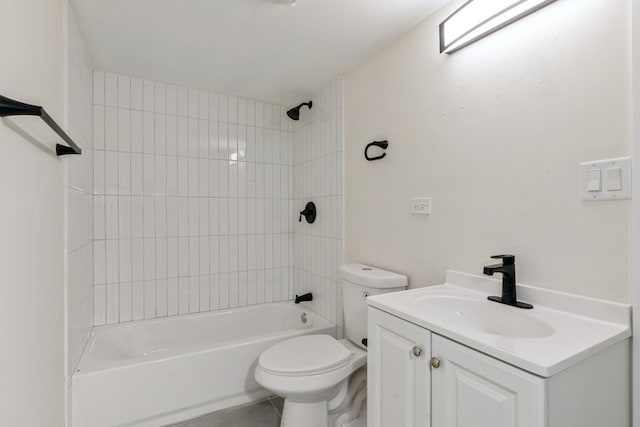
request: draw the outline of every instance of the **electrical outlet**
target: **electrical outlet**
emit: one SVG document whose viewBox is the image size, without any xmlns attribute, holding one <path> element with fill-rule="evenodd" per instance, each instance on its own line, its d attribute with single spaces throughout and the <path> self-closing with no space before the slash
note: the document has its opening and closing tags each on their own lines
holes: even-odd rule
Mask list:
<svg viewBox="0 0 640 427">
<path fill-rule="evenodd" d="M 431 215 L 431 198 L 411 198 L 410 211 L 412 215 Z"/>
</svg>

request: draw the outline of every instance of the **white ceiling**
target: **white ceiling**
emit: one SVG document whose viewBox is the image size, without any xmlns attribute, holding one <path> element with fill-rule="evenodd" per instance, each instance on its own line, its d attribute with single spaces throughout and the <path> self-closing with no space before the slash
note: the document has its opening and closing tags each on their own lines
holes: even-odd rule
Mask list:
<svg viewBox="0 0 640 427">
<path fill-rule="evenodd" d="M 325 83 L 419 22 L 448 0 L 298 0 L 295 7 L 287 6 L 287 0 L 71 0 L 96 65 L 100 69 L 178 83 L 290 105 L 305 100 Z"/>
</svg>

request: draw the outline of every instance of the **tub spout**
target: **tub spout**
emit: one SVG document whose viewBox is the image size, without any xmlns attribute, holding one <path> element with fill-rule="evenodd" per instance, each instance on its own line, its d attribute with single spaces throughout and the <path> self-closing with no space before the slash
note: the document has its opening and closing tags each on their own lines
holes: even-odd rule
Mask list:
<svg viewBox="0 0 640 427">
<path fill-rule="evenodd" d="M 299 295 L 301 296 L 296 295 L 295 300 L 295 304 L 299 304 L 301 302 L 310 301 L 314 300 L 313 299 L 312 293 L 305 293 L 307 294 Z"/>
</svg>

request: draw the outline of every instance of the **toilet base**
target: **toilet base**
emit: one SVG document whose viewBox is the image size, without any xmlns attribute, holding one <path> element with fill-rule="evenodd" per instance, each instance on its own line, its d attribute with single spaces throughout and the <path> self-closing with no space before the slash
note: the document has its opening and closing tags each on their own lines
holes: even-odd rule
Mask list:
<svg viewBox="0 0 640 427">
<path fill-rule="evenodd" d="M 328 401 L 308 403 L 295 402 L 285 399 L 280 427 L 298 427 L 302 426 L 309 427 L 328 427 Z"/>
</svg>

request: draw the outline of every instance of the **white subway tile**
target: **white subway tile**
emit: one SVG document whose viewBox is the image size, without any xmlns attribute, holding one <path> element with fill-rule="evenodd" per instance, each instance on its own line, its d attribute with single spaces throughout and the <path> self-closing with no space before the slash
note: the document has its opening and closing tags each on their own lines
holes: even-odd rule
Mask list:
<svg viewBox="0 0 640 427">
<path fill-rule="evenodd" d="M 198 107 L 199 101 L 198 90 L 194 89 L 188 89 L 188 117 L 198 119 Z"/>
<path fill-rule="evenodd" d="M 132 269 L 131 246 L 131 239 L 119 239 L 119 283 L 124 283 L 131 282 L 132 278 Z"/>
<path fill-rule="evenodd" d="M 168 283 L 167 279 L 159 279 L 156 283 L 156 317 L 164 317 L 168 315 Z"/>
<path fill-rule="evenodd" d="M 143 109 L 145 112 L 149 112 L 153 113 L 155 105 L 154 97 L 155 93 L 154 82 L 145 80 L 143 82 Z"/>
<path fill-rule="evenodd" d="M 102 105 L 94 105 L 93 108 L 93 147 L 96 149 L 104 149 L 105 139 L 105 107 Z"/>
<path fill-rule="evenodd" d="M 190 118 L 188 121 L 188 156 L 192 158 L 199 158 L 199 136 L 198 121 L 194 118 Z M 183 154 L 186 155 L 187 153 Z"/>
<path fill-rule="evenodd" d="M 131 106 L 131 81 L 130 77 L 122 75 L 118 75 L 118 107 L 123 108 L 129 109 Z"/>
<path fill-rule="evenodd" d="M 170 316 L 177 315 L 178 313 L 178 279 L 174 277 L 175 278 L 169 278 L 168 281 L 167 301 L 168 310 L 167 314 Z"/>
<path fill-rule="evenodd" d="M 141 79 L 135 78 L 131 78 L 131 109 L 139 111 L 143 109 L 143 84 Z"/>
<path fill-rule="evenodd" d="M 154 114 L 150 112 L 143 112 L 143 152 L 147 154 L 154 154 L 155 150 L 155 137 L 154 133 L 155 127 L 154 118 L 155 120 Z"/>
<path fill-rule="evenodd" d="M 105 72 L 95 71 L 93 73 L 93 94 L 92 92 L 93 103 L 97 105 L 104 105 L 105 101 Z"/>
<path fill-rule="evenodd" d="M 189 277 L 179 277 L 178 287 L 179 286 L 178 293 L 179 307 L 178 305 L 179 314 L 189 314 Z"/>
<path fill-rule="evenodd" d="M 155 155 L 155 184 L 154 195 L 159 196 L 166 196 L 167 192 L 167 160 L 166 156 Z"/>
<path fill-rule="evenodd" d="M 144 235 L 144 210 L 143 197 L 139 196 L 131 196 L 131 238 L 142 238 Z"/>
<path fill-rule="evenodd" d="M 121 283 L 119 291 L 119 322 L 127 322 L 132 320 L 132 283 Z"/>
<path fill-rule="evenodd" d="M 105 196 L 105 239 L 118 239 L 118 196 Z"/>
<path fill-rule="evenodd" d="M 106 248 L 106 283 L 108 284 L 117 283 L 119 278 L 118 265 L 119 258 L 118 255 L 118 240 L 106 240 L 105 246 Z"/>
<path fill-rule="evenodd" d="M 189 274 L 189 237 L 178 237 L 178 254 L 179 258 L 178 263 L 178 273 L 179 277 L 187 277 Z"/>
<path fill-rule="evenodd" d="M 151 154 L 143 154 L 143 166 L 142 170 L 143 174 L 143 194 L 146 196 L 150 196 L 154 195 L 155 189 L 155 157 Z"/>
<path fill-rule="evenodd" d="M 189 244 L 189 276 L 195 276 L 199 275 L 199 260 L 200 262 L 199 253 L 199 237 L 194 236 L 188 238 Z"/>
<path fill-rule="evenodd" d="M 144 280 L 144 318 L 147 319 L 156 318 L 156 284 L 155 280 Z"/>
<path fill-rule="evenodd" d="M 209 93 L 209 120 L 212 121 L 218 121 L 219 101 L 218 94 L 214 93 Z"/>
<path fill-rule="evenodd" d="M 229 285 L 230 287 L 229 278 L 229 273 L 224 273 L 219 275 L 219 308 L 224 309 L 229 308 Z"/>
<path fill-rule="evenodd" d="M 119 108 L 118 111 L 118 150 L 122 152 L 127 152 L 131 151 L 131 119 L 130 110 Z"/>
<path fill-rule="evenodd" d="M 178 197 L 178 237 L 187 237 L 189 234 L 189 199 L 185 197 Z"/>
<path fill-rule="evenodd" d="M 99 285 L 94 287 L 94 299 L 93 303 L 94 307 L 94 317 L 93 322 L 95 326 L 100 326 L 106 324 L 106 285 Z"/>
<path fill-rule="evenodd" d="M 105 214 L 106 216 L 105 207 L 105 196 L 93 196 L 93 239 L 98 240 L 102 240 L 106 238 L 105 226 Z"/>
<path fill-rule="evenodd" d="M 143 113 L 140 111 L 131 110 L 131 143 L 130 148 L 131 152 L 136 153 L 143 153 Z"/>
<path fill-rule="evenodd" d="M 167 205 L 167 237 L 178 237 L 178 197 L 168 197 L 166 201 Z"/>
<path fill-rule="evenodd" d="M 156 256 L 156 279 L 166 279 L 168 276 L 168 269 L 167 265 L 168 253 L 168 242 L 166 238 L 156 238 L 155 240 L 156 248 L 155 252 Z"/>
<path fill-rule="evenodd" d="M 105 107 L 105 140 L 104 142 L 105 150 L 117 151 L 118 147 L 118 125 L 117 108 L 113 107 Z"/>
<path fill-rule="evenodd" d="M 167 146 L 166 151 L 167 155 L 172 156 L 178 156 L 177 124 L 178 116 L 170 115 L 166 117 L 166 136 Z"/>
<path fill-rule="evenodd" d="M 220 94 L 218 97 L 219 102 L 218 105 L 218 112 L 219 122 L 223 122 L 228 123 L 229 121 L 229 95 Z"/>
<path fill-rule="evenodd" d="M 150 238 L 155 237 L 155 202 L 154 197 L 150 196 L 145 196 L 143 199 L 143 234 L 145 238 Z"/>
<path fill-rule="evenodd" d="M 167 240 L 167 276 L 170 278 L 178 277 L 178 257 L 179 259 L 178 250 L 178 237 L 169 237 Z"/>
<path fill-rule="evenodd" d="M 178 117 L 177 120 L 177 155 L 181 157 L 188 157 L 189 143 L 188 136 L 189 130 L 188 119 L 184 117 Z"/>
<path fill-rule="evenodd" d="M 177 86 L 169 84 L 166 88 L 166 110 L 167 114 L 175 116 L 178 114 L 178 103 Z"/>
<path fill-rule="evenodd" d="M 189 189 L 188 193 L 189 197 L 196 197 L 199 195 L 199 191 L 198 187 L 199 183 L 199 163 L 197 158 L 189 158 L 189 167 L 188 171 L 189 175 Z"/>
<path fill-rule="evenodd" d="M 205 312 L 210 310 L 210 275 L 202 275 L 199 279 L 199 307 L 201 312 Z"/>
<path fill-rule="evenodd" d="M 155 113 L 167 114 L 167 87 L 165 84 L 156 82 L 155 85 Z"/>
<path fill-rule="evenodd" d="M 163 155 L 167 154 L 167 115 L 155 113 L 155 118 L 154 128 L 155 148 L 155 155 Z"/>
<path fill-rule="evenodd" d="M 209 95 L 207 91 L 200 90 L 198 93 L 198 117 L 203 120 L 209 120 Z"/>
<path fill-rule="evenodd" d="M 102 240 L 96 240 L 94 243 L 94 276 L 93 281 L 95 285 L 101 285 L 106 283 L 106 241 Z"/>
<path fill-rule="evenodd" d="M 188 90 L 184 87 L 178 87 L 178 116 L 184 117 L 188 117 L 189 109 Z"/>
<path fill-rule="evenodd" d="M 167 237 L 167 201 L 165 197 L 154 197 L 155 211 L 155 237 Z"/>
<path fill-rule="evenodd" d="M 202 159 L 209 157 L 209 125 L 208 121 L 204 120 L 198 120 L 198 139 L 199 149 L 198 156 Z"/>
<path fill-rule="evenodd" d="M 132 283 L 132 316 L 133 320 L 139 320 L 144 319 L 144 310 L 145 306 L 144 291 L 144 283 L 141 281 L 137 281 Z"/>
<path fill-rule="evenodd" d="M 117 107 L 118 91 L 118 82 L 117 75 L 110 73 L 105 73 L 105 105 L 111 107 Z"/>
<path fill-rule="evenodd" d="M 168 156 L 166 159 L 166 194 L 169 196 L 178 196 L 178 157 Z"/>
<path fill-rule="evenodd" d="M 118 211 L 117 218 L 117 238 L 122 239 L 127 239 L 131 238 L 131 205 L 130 196 L 118 196 L 117 201 L 117 207 Z M 110 195 L 108 199 L 111 199 Z"/>
<path fill-rule="evenodd" d="M 155 246 L 155 239 L 151 238 L 145 238 L 143 243 L 144 245 L 144 276 L 145 281 L 152 280 L 156 278 L 155 274 L 156 272 L 155 265 L 156 261 Z"/>
<path fill-rule="evenodd" d="M 189 277 L 189 313 L 196 313 L 200 311 L 199 299 L 200 295 L 200 278 L 196 276 L 194 277 Z"/>
</svg>

